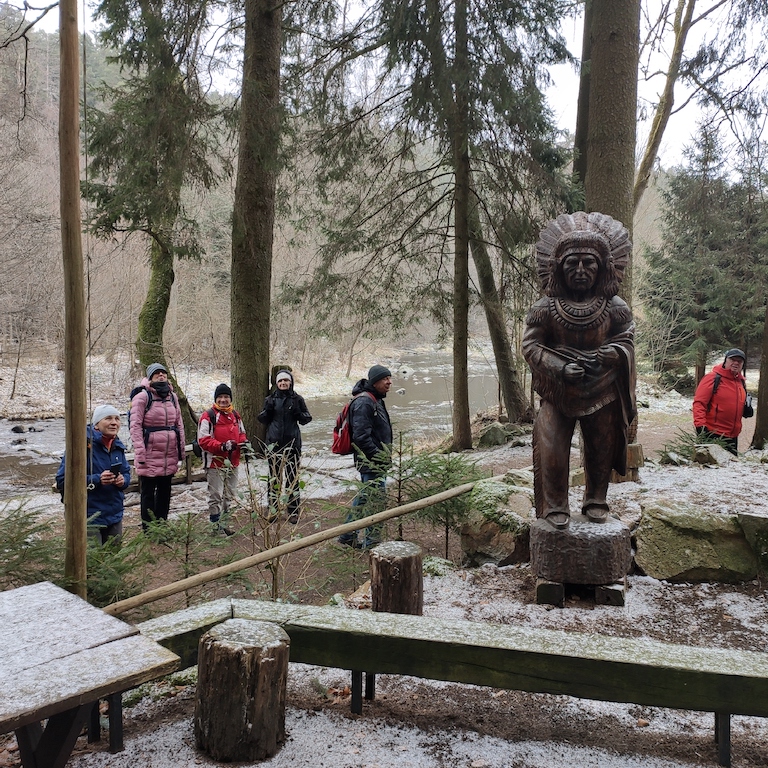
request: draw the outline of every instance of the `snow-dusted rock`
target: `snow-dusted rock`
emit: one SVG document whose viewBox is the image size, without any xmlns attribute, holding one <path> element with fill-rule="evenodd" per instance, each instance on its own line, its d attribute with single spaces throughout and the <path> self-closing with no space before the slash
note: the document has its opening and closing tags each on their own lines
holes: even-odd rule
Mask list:
<svg viewBox="0 0 768 768">
<path fill-rule="evenodd" d="M 469 519 L 461 528 L 461 544 L 465 562 L 474 565 L 489 563 L 507 565 L 527 561 L 529 557 L 529 529 L 532 521 L 533 495 L 532 488 L 515 485 L 517 481 L 529 482 L 528 473 L 519 470 L 510 473 L 502 479 L 497 478 L 480 481 L 471 493 L 472 512 Z"/>
<path fill-rule="evenodd" d="M 696 463 L 710 465 L 727 466 L 731 461 L 735 459 L 734 455 L 722 447 L 716 444 L 701 444 L 695 446 L 693 459 Z"/>
<path fill-rule="evenodd" d="M 736 515 L 712 512 L 690 503 L 647 500 L 643 505 L 643 512 L 639 527 L 635 533 L 636 547 L 635 562 L 649 576 L 659 579 L 699 582 L 707 581 L 736 582 L 754 578 L 758 569 L 757 557 L 747 541 Z"/>
</svg>

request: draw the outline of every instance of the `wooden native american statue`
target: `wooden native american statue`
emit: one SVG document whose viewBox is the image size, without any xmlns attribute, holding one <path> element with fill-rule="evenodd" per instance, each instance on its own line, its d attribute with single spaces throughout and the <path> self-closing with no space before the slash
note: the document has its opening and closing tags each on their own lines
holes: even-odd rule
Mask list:
<svg viewBox="0 0 768 768">
<path fill-rule="evenodd" d="M 634 327 L 630 308 L 617 294 L 632 247 L 626 227 L 606 214 L 579 212 L 559 216 L 542 231 L 535 252 L 538 274 L 544 296 L 529 309 L 523 341 L 523 354 L 532 371 L 533 387 L 542 398 L 533 433 L 533 445 L 536 515 L 558 529 L 568 528 L 570 517 L 568 500 L 570 446 L 577 420 L 581 425 L 586 486 L 581 510 L 588 520 L 597 523 L 605 522 L 609 510 L 606 497 L 612 468 L 625 475 L 628 428 L 636 413 L 635 398 Z"/>
</svg>

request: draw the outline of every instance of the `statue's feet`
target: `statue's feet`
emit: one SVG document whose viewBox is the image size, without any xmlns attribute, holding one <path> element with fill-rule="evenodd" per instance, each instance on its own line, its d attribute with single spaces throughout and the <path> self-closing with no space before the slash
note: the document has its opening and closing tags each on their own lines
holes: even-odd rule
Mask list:
<svg viewBox="0 0 768 768">
<path fill-rule="evenodd" d="M 609 507 L 607 503 L 590 501 L 584 505 L 583 513 L 589 521 L 596 523 L 605 523 L 609 514 Z"/>
<path fill-rule="evenodd" d="M 545 516 L 544 520 L 554 528 L 559 530 L 566 529 L 569 525 L 570 517 L 568 513 L 554 511 L 556 512 L 551 512 Z"/>
</svg>

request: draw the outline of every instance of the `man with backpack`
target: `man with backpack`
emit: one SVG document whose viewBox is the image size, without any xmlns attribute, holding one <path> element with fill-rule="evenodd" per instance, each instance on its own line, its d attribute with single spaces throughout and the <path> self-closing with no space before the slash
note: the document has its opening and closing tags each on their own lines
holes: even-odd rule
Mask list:
<svg viewBox="0 0 768 768">
<path fill-rule="evenodd" d="M 707 434 L 722 440 L 726 447 L 732 454 L 737 455 L 738 438 L 742 428 L 742 417 L 752 417 L 751 395 L 748 399 L 743 371 L 745 364 L 745 353 L 738 348 L 727 350 L 723 363 L 714 366 L 711 372 L 702 377 L 695 392 L 693 404 L 693 419 L 697 434 Z"/>
<path fill-rule="evenodd" d="M 360 473 L 362 486 L 352 503 L 352 508 L 346 518 L 347 522 L 376 513 L 383 504 L 386 476 L 391 460 L 392 426 L 384 401 L 392 382 L 390 370 L 383 365 L 374 365 L 369 369 L 367 378 L 358 381 L 352 389 L 353 398 L 349 407 L 349 420 L 355 465 Z M 380 542 L 381 531 L 379 526 L 366 528 L 362 545 L 359 540 L 356 532 L 344 534 L 337 539 L 340 544 L 357 548 L 369 549 Z"/>
<path fill-rule="evenodd" d="M 241 447 L 247 440 L 245 429 L 241 417 L 232 405 L 232 390 L 227 384 L 221 383 L 216 388 L 214 394 L 214 404 L 201 415 L 198 424 L 197 440 L 203 451 L 204 466 L 206 467 L 209 499 L 209 518 L 216 531 L 228 536 L 233 535 L 234 531 L 225 526 L 225 518 L 228 512 L 229 500 L 236 498 Z"/>
</svg>

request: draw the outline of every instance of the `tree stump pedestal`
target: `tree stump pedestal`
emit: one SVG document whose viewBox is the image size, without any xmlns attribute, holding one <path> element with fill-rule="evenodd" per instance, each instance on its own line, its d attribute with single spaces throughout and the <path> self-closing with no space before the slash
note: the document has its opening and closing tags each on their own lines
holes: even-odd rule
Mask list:
<svg viewBox="0 0 768 768">
<path fill-rule="evenodd" d="M 196 746 L 215 760 L 224 762 L 261 760 L 274 755 L 285 738 L 285 708 L 289 647 L 289 637 L 281 627 L 273 623 L 230 618 L 201 636 L 198 648 L 198 678 L 194 722 Z"/>
<path fill-rule="evenodd" d="M 414 543 L 401 541 L 389 541 L 379 545 L 370 551 L 371 599 L 372 611 L 417 615 L 423 615 L 423 554 L 421 548 Z M 351 711 L 355 714 L 362 714 L 362 671 L 352 670 L 352 690 Z M 375 697 L 375 673 L 365 672 L 365 699 L 372 701 Z"/>
<path fill-rule="evenodd" d="M 567 585 L 585 585 L 595 588 L 595 599 L 598 604 L 613 605 L 623 605 L 626 586 L 626 577 L 631 565 L 631 552 L 630 531 L 623 523 L 609 516 L 605 523 L 593 523 L 582 515 L 571 516 L 569 527 L 565 529 L 556 529 L 544 520 L 538 519 L 531 525 L 530 534 L 531 560 L 533 573 L 537 577 L 536 594 L 537 603 L 563 607 Z"/>
</svg>

